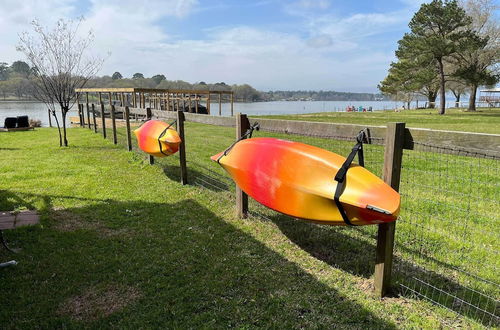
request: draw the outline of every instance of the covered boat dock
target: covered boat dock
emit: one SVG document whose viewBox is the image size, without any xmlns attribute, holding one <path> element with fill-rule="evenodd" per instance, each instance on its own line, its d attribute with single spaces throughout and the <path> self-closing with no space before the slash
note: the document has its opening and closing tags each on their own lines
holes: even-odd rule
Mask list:
<svg viewBox="0 0 500 330">
<path fill-rule="evenodd" d="M 136 108 L 170 111 L 181 111 L 204 114 L 211 114 L 211 103 L 218 102 L 218 115 L 222 115 L 222 102 L 230 102 L 230 107 L 231 117 L 234 113 L 234 95 L 233 91 L 193 90 L 160 89 L 144 88 L 80 88 L 75 90 L 77 97 L 78 108 L 80 109 L 80 104 L 87 104 L 92 103 L 107 104 L 122 107 L 126 106 Z"/>
</svg>

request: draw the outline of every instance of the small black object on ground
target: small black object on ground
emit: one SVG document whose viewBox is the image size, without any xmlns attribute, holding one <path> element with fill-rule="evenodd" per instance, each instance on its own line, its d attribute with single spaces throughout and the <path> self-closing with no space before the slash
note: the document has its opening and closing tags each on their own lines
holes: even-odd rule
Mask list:
<svg viewBox="0 0 500 330">
<path fill-rule="evenodd" d="M 35 127 L 30 127 L 29 122 L 28 116 L 24 115 L 26 116 L 9 117 L 5 118 L 4 124 L 4 128 L 0 128 L 0 132 L 19 131 L 33 130 L 34 128 Z"/>
</svg>

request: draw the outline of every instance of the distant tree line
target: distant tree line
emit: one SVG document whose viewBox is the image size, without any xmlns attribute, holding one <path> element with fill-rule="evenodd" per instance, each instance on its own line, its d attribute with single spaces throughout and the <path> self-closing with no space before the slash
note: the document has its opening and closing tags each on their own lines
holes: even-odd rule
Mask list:
<svg viewBox="0 0 500 330">
<path fill-rule="evenodd" d="M 245 102 L 268 101 L 279 101 L 283 100 L 296 101 L 301 100 L 324 101 L 369 101 L 387 99 L 383 94 L 338 92 L 334 91 L 271 91 L 265 92 L 259 91 L 248 84 L 235 85 L 229 85 L 223 82 L 211 83 L 207 83 L 203 81 L 192 83 L 181 80 L 168 80 L 164 74 L 157 74 L 147 78 L 142 73 L 136 72 L 129 78 L 124 77 L 120 72 L 114 72 L 111 76 L 107 75 L 92 78 L 86 83 L 86 87 L 98 87 L 102 88 L 111 87 L 134 87 L 168 89 L 202 90 L 225 91 L 233 91 L 234 95 L 235 101 Z M 22 61 L 15 61 L 10 66 L 4 62 L 0 63 L 0 99 L 33 99 L 33 90 L 30 80 L 35 78 L 34 70 L 26 63 Z"/>
<path fill-rule="evenodd" d="M 267 101 L 277 101 L 281 100 L 300 101 L 370 101 L 389 100 L 388 96 L 382 94 L 366 93 L 336 92 L 338 91 L 270 91 L 262 93 L 262 98 Z"/>
<path fill-rule="evenodd" d="M 422 4 L 418 12 L 413 17 L 409 24 L 410 32 L 405 34 L 399 42 L 396 52 L 397 61 L 391 63 L 387 76 L 378 86 L 383 93 L 395 99 L 409 103 L 419 95 L 427 98 L 429 107 L 434 107 L 437 96 L 440 97 L 439 114 L 445 114 L 445 97 L 447 90 L 454 94 L 457 107 L 462 95 L 469 93 L 469 111 L 476 111 L 476 93 L 479 86 L 493 86 L 500 80 L 500 28 L 499 23 L 495 16 L 495 12 L 500 7 L 490 0 L 464 0 L 460 2 L 453 0 L 434 0 L 429 3 Z"/>
<path fill-rule="evenodd" d="M 20 61 L 15 61 L 9 67 L 8 63 L 0 62 L 0 98 L 4 100 L 8 98 L 27 99 L 32 99 L 34 90 L 30 80 L 34 78 L 34 71 L 26 62 Z"/>
</svg>

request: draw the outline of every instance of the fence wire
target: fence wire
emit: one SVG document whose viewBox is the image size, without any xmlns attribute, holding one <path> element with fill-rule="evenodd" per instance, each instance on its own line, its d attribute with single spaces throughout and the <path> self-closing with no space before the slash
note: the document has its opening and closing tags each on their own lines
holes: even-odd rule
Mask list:
<svg viewBox="0 0 500 330">
<path fill-rule="evenodd" d="M 402 295 L 425 300 L 454 312 L 459 316 L 466 316 L 486 326 L 497 327 L 499 323 L 499 307 L 500 285 L 497 278 L 499 258 L 500 173 L 498 164 L 500 159 L 476 152 L 458 151 L 444 147 L 415 142 L 413 151 L 404 150 L 400 189 L 402 197 L 402 212 L 397 224 L 394 269 L 396 285 Z M 320 225 L 300 222 L 266 208 L 251 199 L 249 203 L 249 217 L 254 220 L 275 222 L 288 236 L 302 243 L 315 256 L 332 265 L 367 278 L 373 276 L 377 226 L 364 226 L 352 228 Z M 211 161 L 209 157 L 222 151 L 234 141 L 234 128 L 197 124 L 185 122 L 188 181 L 192 184 L 215 193 L 216 197 L 234 204 L 234 182 L 221 167 Z M 283 138 L 313 145 L 347 156 L 355 143 L 355 137 L 312 134 L 288 134 L 280 132 L 254 132 L 254 137 L 262 136 Z M 384 138 L 372 138 L 372 144 L 364 144 L 365 168 L 381 177 L 384 163 Z M 180 173 L 178 155 L 155 159 L 155 164 L 161 167 L 169 178 L 178 182 Z M 126 128 L 119 125 L 117 129 L 118 146 L 127 147 Z M 136 139 L 132 137 L 133 150 L 143 154 L 137 147 Z M 107 138 L 112 140 L 112 127 L 107 127 Z M 338 240 L 347 240 L 349 248 L 342 247 Z M 138 127 L 142 122 L 131 122 L 132 129 Z M 97 117 L 98 133 L 102 134 L 99 117 Z"/>
<path fill-rule="evenodd" d="M 485 326 L 498 327 L 500 319 L 498 300 L 500 296 L 500 284 L 498 280 L 500 237 L 500 185 L 499 158 L 477 152 L 468 152 L 464 150 L 453 150 L 446 147 L 415 142 L 413 151 L 404 150 L 400 190 L 402 197 L 402 212 L 397 228 L 395 265 L 397 282 L 403 294 L 422 298 L 457 313 L 471 318 Z"/>
</svg>

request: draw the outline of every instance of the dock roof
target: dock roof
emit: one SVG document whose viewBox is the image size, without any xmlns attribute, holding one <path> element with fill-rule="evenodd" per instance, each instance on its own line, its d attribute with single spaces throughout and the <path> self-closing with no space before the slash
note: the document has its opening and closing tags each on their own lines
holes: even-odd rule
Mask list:
<svg viewBox="0 0 500 330">
<path fill-rule="evenodd" d="M 233 91 L 201 90 L 175 89 L 168 89 L 148 88 L 144 88 L 128 87 L 126 88 L 79 88 L 75 89 L 75 92 L 80 93 L 90 92 L 95 93 L 142 93 L 168 93 L 191 94 L 233 94 Z"/>
</svg>

